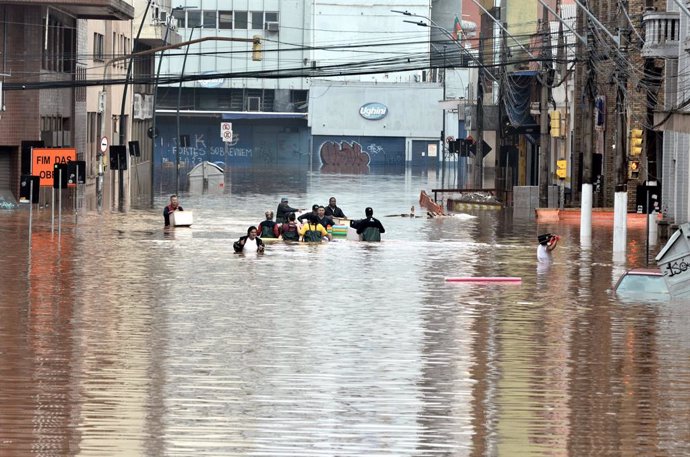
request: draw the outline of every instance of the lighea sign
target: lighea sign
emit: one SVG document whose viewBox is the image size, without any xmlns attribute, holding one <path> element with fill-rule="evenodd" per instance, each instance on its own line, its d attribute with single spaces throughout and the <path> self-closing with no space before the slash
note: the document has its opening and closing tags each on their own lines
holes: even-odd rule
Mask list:
<svg viewBox="0 0 690 457">
<path fill-rule="evenodd" d="M 359 110 L 359 114 L 365 119 L 370 120 L 379 120 L 383 118 L 387 115 L 388 109 L 384 104 L 376 102 L 372 102 L 361 106 Z"/>
</svg>

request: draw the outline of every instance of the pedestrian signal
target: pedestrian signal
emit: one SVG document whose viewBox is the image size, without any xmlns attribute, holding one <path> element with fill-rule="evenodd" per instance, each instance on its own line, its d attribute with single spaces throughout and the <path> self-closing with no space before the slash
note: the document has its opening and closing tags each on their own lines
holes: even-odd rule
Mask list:
<svg viewBox="0 0 690 457">
<path fill-rule="evenodd" d="M 550 132 L 552 137 L 557 138 L 561 136 L 561 115 L 560 111 L 557 110 L 550 112 Z"/>
<path fill-rule="evenodd" d="M 640 161 L 638 160 L 630 160 L 628 163 L 628 178 L 631 179 L 638 179 L 640 170 Z"/>
<path fill-rule="evenodd" d="M 633 128 L 630 135 L 630 156 L 638 156 L 642 153 L 643 135 L 643 130 L 639 129 Z"/>
</svg>

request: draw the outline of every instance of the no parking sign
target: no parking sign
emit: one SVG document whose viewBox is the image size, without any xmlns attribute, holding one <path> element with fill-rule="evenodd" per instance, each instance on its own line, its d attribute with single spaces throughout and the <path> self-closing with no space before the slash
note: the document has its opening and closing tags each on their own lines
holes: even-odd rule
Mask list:
<svg viewBox="0 0 690 457">
<path fill-rule="evenodd" d="M 221 123 L 220 134 L 223 142 L 231 142 L 233 137 L 232 124 L 231 122 L 223 122 Z"/>
</svg>

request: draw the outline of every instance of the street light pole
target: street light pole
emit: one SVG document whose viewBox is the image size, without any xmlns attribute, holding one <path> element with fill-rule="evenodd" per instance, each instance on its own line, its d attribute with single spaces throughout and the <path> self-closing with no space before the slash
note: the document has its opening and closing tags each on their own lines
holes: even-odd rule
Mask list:
<svg viewBox="0 0 690 457">
<path fill-rule="evenodd" d="M 181 142 L 180 131 L 180 115 L 181 93 L 186 63 L 190 46 L 188 44 L 185 49 L 185 51 L 178 89 L 178 94 L 176 114 L 177 140 L 177 146 L 175 150 L 175 194 L 179 194 L 179 159 Z M 187 41 L 192 41 L 192 36 L 196 27 L 192 27 L 190 31 L 189 40 Z M 189 145 L 185 144 L 185 148 Z"/>
<path fill-rule="evenodd" d="M 447 46 L 445 44 L 443 47 L 443 104 L 442 114 L 443 116 L 442 122 L 441 139 L 441 145 L 442 163 L 441 186 L 444 189 L 444 183 L 446 163 L 446 150 L 445 146 L 446 142 L 446 111 L 445 107 L 446 93 L 446 50 Z"/>
</svg>

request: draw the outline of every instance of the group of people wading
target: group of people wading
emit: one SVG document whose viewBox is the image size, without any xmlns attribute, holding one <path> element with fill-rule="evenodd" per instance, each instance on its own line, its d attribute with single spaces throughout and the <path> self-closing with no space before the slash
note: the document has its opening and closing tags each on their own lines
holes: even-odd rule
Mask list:
<svg viewBox="0 0 690 457">
<path fill-rule="evenodd" d="M 247 231 L 247 235 L 240 238 L 234 245 L 235 253 L 248 252 L 247 243 L 251 244 L 251 251 L 263 252 L 265 246 L 261 238 L 279 238 L 286 241 L 313 243 L 319 243 L 325 240 L 331 241 L 333 239 L 332 230 L 336 224 L 333 218 L 346 219 L 344 212 L 337 206 L 335 197 L 330 197 L 328 206 L 313 204 L 311 212 L 296 215 L 301 209 L 289 207 L 288 197 L 283 197 L 277 208 L 275 220 L 273 211 L 269 210 L 265 212 L 265 219 L 256 226 L 250 226 Z M 379 220 L 373 217 L 373 209 L 369 207 L 365 209 L 365 219 L 350 221 L 350 227 L 355 228 L 362 241 L 380 241 L 385 229 Z"/>
<path fill-rule="evenodd" d="M 265 211 L 265 219 L 256 226 L 250 226 L 247 230 L 247 234 L 239 238 L 233 245 L 235 253 L 252 252 L 263 252 L 265 248 L 262 238 L 271 238 L 294 242 L 319 243 L 325 240 L 333 240 L 332 229 L 336 224 L 333 218 L 342 219 L 347 219 L 341 208 L 337 206 L 335 197 L 330 197 L 328 205 L 324 206 L 313 204 L 311 212 L 296 216 L 302 210 L 290 207 L 288 197 L 282 197 L 275 214 L 275 221 L 273 211 L 269 210 Z M 373 217 L 373 210 L 370 206 L 365 211 L 365 218 L 360 220 L 350 220 L 348 225 L 357 231 L 361 241 L 380 241 L 385 229 L 379 220 Z M 170 199 L 170 204 L 166 206 L 163 212 L 166 227 L 170 225 L 169 215 L 175 211 L 184 210 L 179 205 L 177 196 L 173 195 Z"/>
</svg>

